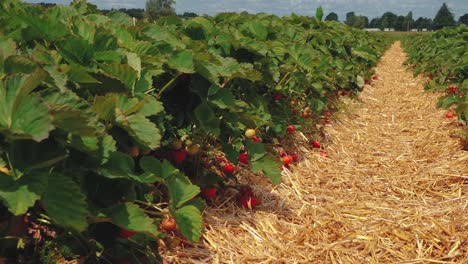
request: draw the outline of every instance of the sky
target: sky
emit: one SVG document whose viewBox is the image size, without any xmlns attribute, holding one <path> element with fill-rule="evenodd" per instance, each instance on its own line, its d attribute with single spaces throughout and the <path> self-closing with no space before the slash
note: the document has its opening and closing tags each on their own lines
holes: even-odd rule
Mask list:
<svg viewBox="0 0 468 264">
<path fill-rule="evenodd" d="M 389 11 L 399 15 L 406 15 L 409 11 L 413 11 L 413 18 L 423 17 L 434 18 L 442 3 L 446 3 L 456 19 L 460 16 L 468 12 L 468 0 L 360 0 L 176 0 L 176 12 L 181 14 L 185 12 L 193 12 L 199 14 L 204 14 L 213 15 L 220 12 L 239 12 L 246 11 L 250 13 L 260 13 L 258 12 L 272 13 L 280 16 L 294 13 L 302 15 L 314 15 L 317 7 L 322 5 L 325 15 L 331 12 L 337 13 L 340 20 L 344 20 L 347 12 L 354 11 L 356 15 L 364 15 L 370 18 L 379 17 L 385 12 Z M 122 8 L 144 8 L 146 0 L 88 0 L 88 2 L 95 4 L 101 9 Z M 71 0 L 25 0 L 32 3 L 45 2 L 64 4 L 69 4 Z"/>
</svg>

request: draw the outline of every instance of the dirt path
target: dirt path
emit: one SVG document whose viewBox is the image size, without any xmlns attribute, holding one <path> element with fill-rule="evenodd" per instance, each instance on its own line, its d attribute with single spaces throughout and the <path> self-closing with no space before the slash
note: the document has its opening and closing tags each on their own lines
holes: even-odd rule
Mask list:
<svg viewBox="0 0 468 264">
<path fill-rule="evenodd" d="M 282 184 L 273 188 L 264 182 L 252 186 L 263 198 L 263 205 L 253 212 L 238 209 L 233 203 L 221 201 L 206 211 L 207 227 L 203 242 L 198 247 L 175 250 L 173 260 L 180 263 L 468 263 L 468 153 L 459 150 L 456 139 L 450 138 L 450 131 L 456 128 L 444 118 L 444 111 L 435 108 L 437 95 L 423 93 L 422 80 L 413 78 L 402 66 L 405 56 L 398 42 L 386 52 L 376 70 L 379 79 L 370 86 L 366 86 L 358 101 L 348 101 L 346 112 L 327 129 L 329 144 L 326 149 L 331 158 L 323 158 L 316 152 L 310 152 L 309 157 L 286 175 Z"/>
</svg>

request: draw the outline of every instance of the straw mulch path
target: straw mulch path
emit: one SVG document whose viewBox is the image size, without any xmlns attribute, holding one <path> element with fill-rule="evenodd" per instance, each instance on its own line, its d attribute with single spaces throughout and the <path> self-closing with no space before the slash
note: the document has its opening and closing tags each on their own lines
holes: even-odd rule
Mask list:
<svg viewBox="0 0 468 264">
<path fill-rule="evenodd" d="M 285 173 L 283 183 L 275 187 L 253 177 L 249 180 L 257 194 L 263 198 L 263 204 L 252 212 L 236 207 L 234 195 L 226 193 L 204 213 L 207 225 L 202 242 L 194 247 L 172 249 L 167 258 L 177 263 L 468 263 L 468 152 L 460 150 L 456 139 L 449 136 L 455 128 L 444 116 L 444 111 L 435 108 L 437 95 L 423 92 L 423 80 L 415 78 L 401 66 L 406 57 L 397 41 L 385 54 L 376 69 L 379 79 L 361 93 L 357 101 L 348 100 L 346 114 L 342 114 L 326 130 L 328 141 L 326 149 L 331 158 L 320 157 L 317 151 L 309 151 L 305 160 L 293 168 L 293 173 Z"/>
</svg>

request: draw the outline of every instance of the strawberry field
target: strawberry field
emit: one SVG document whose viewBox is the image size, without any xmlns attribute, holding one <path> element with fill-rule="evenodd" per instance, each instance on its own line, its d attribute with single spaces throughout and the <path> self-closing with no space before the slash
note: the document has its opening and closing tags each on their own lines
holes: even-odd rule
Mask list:
<svg viewBox="0 0 468 264">
<path fill-rule="evenodd" d="M 153 263 L 160 261 L 157 241 L 175 233 L 181 243 L 198 241 L 203 231 L 202 211 L 222 188 L 239 190 L 238 206 L 250 210 L 261 202 L 250 187 L 238 184 L 237 178 L 248 171 L 277 184 L 281 182 L 281 170 L 299 159 L 293 148 L 281 145 L 283 140 L 300 131 L 315 148 L 321 148 L 318 124 L 330 123 L 336 100 L 341 96 L 357 94 L 374 74 L 372 69 L 390 42 L 381 36 L 369 34 L 336 22 L 323 22 L 319 11 L 317 18 L 294 16 L 280 18 L 266 13 L 256 15 L 227 13 L 216 16 L 185 19 L 170 17 L 151 23 L 136 21 L 122 13 L 99 14 L 95 6 L 77 0 L 70 6 L 57 6 L 48 9 L 11 0 L 0 2 L 0 256 L 24 262 L 54 263 L 60 259 L 82 259 L 90 262 L 116 263 L 123 260 Z M 407 45 L 410 55 L 408 63 L 415 66 L 415 73 L 429 74 L 434 78 L 429 87 L 449 87 L 451 92 L 440 103 L 445 107 L 456 105 L 462 120 L 467 118 L 466 63 L 466 50 L 463 38 L 466 26 L 420 37 Z M 442 59 L 445 63 L 439 68 L 433 67 L 434 61 Z"/>
<path fill-rule="evenodd" d="M 415 75 L 423 74 L 429 78 L 429 82 L 425 88 L 429 91 L 439 91 L 445 93 L 440 99 L 438 106 L 445 109 L 449 108 L 453 108 L 459 116 L 460 121 L 465 125 L 468 118 L 468 58 L 467 41 L 468 27 L 462 24 L 461 26 L 447 28 L 440 30 L 432 34 L 415 36 L 406 39 L 405 46 L 409 55 L 406 64 L 412 67 Z M 448 117 L 454 116 L 453 112 L 447 112 Z"/>
</svg>

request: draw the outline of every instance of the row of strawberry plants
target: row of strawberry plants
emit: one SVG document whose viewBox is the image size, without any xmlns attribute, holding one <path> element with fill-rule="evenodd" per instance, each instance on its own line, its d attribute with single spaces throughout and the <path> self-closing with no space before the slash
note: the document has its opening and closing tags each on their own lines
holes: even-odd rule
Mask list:
<svg viewBox="0 0 468 264">
<path fill-rule="evenodd" d="M 201 214 L 205 205 L 203 198 L 210 199 L 226 181 L 236 182 L 236 176 L 246 170 L 265 175 L 275 184 L 281 181 L 280 163 L 288 164 L 297 158 L 293 155 L 285 155 L 281 160 L 275 150 L 279 139 L 301 127 L 309 126 L 321 118 L 329 119 L 329 102 L 339 94 L 358 92 L 373 73 L 371 68 L 388 44 L 386 40 L 335 22 L 322 22 L 320 18 L 293 16 L 281 18 L 272 15 L 222 14 L 215 17 L 199 17 L 187 20 L 171 17 L 152 23 L 137 21 L 121 13 L 100 14 L 94 6 L 83 1 L 75 1 L 69 6 L 57 6 L 47 9 L 13 0 L 0 2 L 0 222 L 0 256 L 6 254 L 15 257 L 19 253 L 42 254 L 42 262 L 46 256 L 83 257 L 92 262 L 101 259 L 113 262 L 123 259 L 136 258 L 153 264 L 159 258 L 157 241 L 170 232 L 180 233 L 187 241 L 197 241 L 201 236 L 203 224 Z M 259 202 L 250 188 L 242 187 L 240 201 L 243 206 L 252 207 Z M 27 230 L 31 235 L 27 236 L 21 230 Z"/>
<path fill-rule="evenodd" d="M 455 108 L 461 125 L 465 125 L 468 118 L 468 55 L 467 42 L 468 26 L 462 24 L 457 27 L 449 27 L 442 29 L 430 34 L 424 34 L 407 37 L 403 43 L 405 51 L 409 54 L 405 64 L 413 68 L 415 76 L 422 74 L 428 77 L 429 81 L 425 88 L 429 91 L 439 91 L 443 93 L 439 101 L 438 106 L 445 109 L 450 108 Z M 454 112 L 449 111 L 447 117 L 455 117 Z"/>
</svg>

